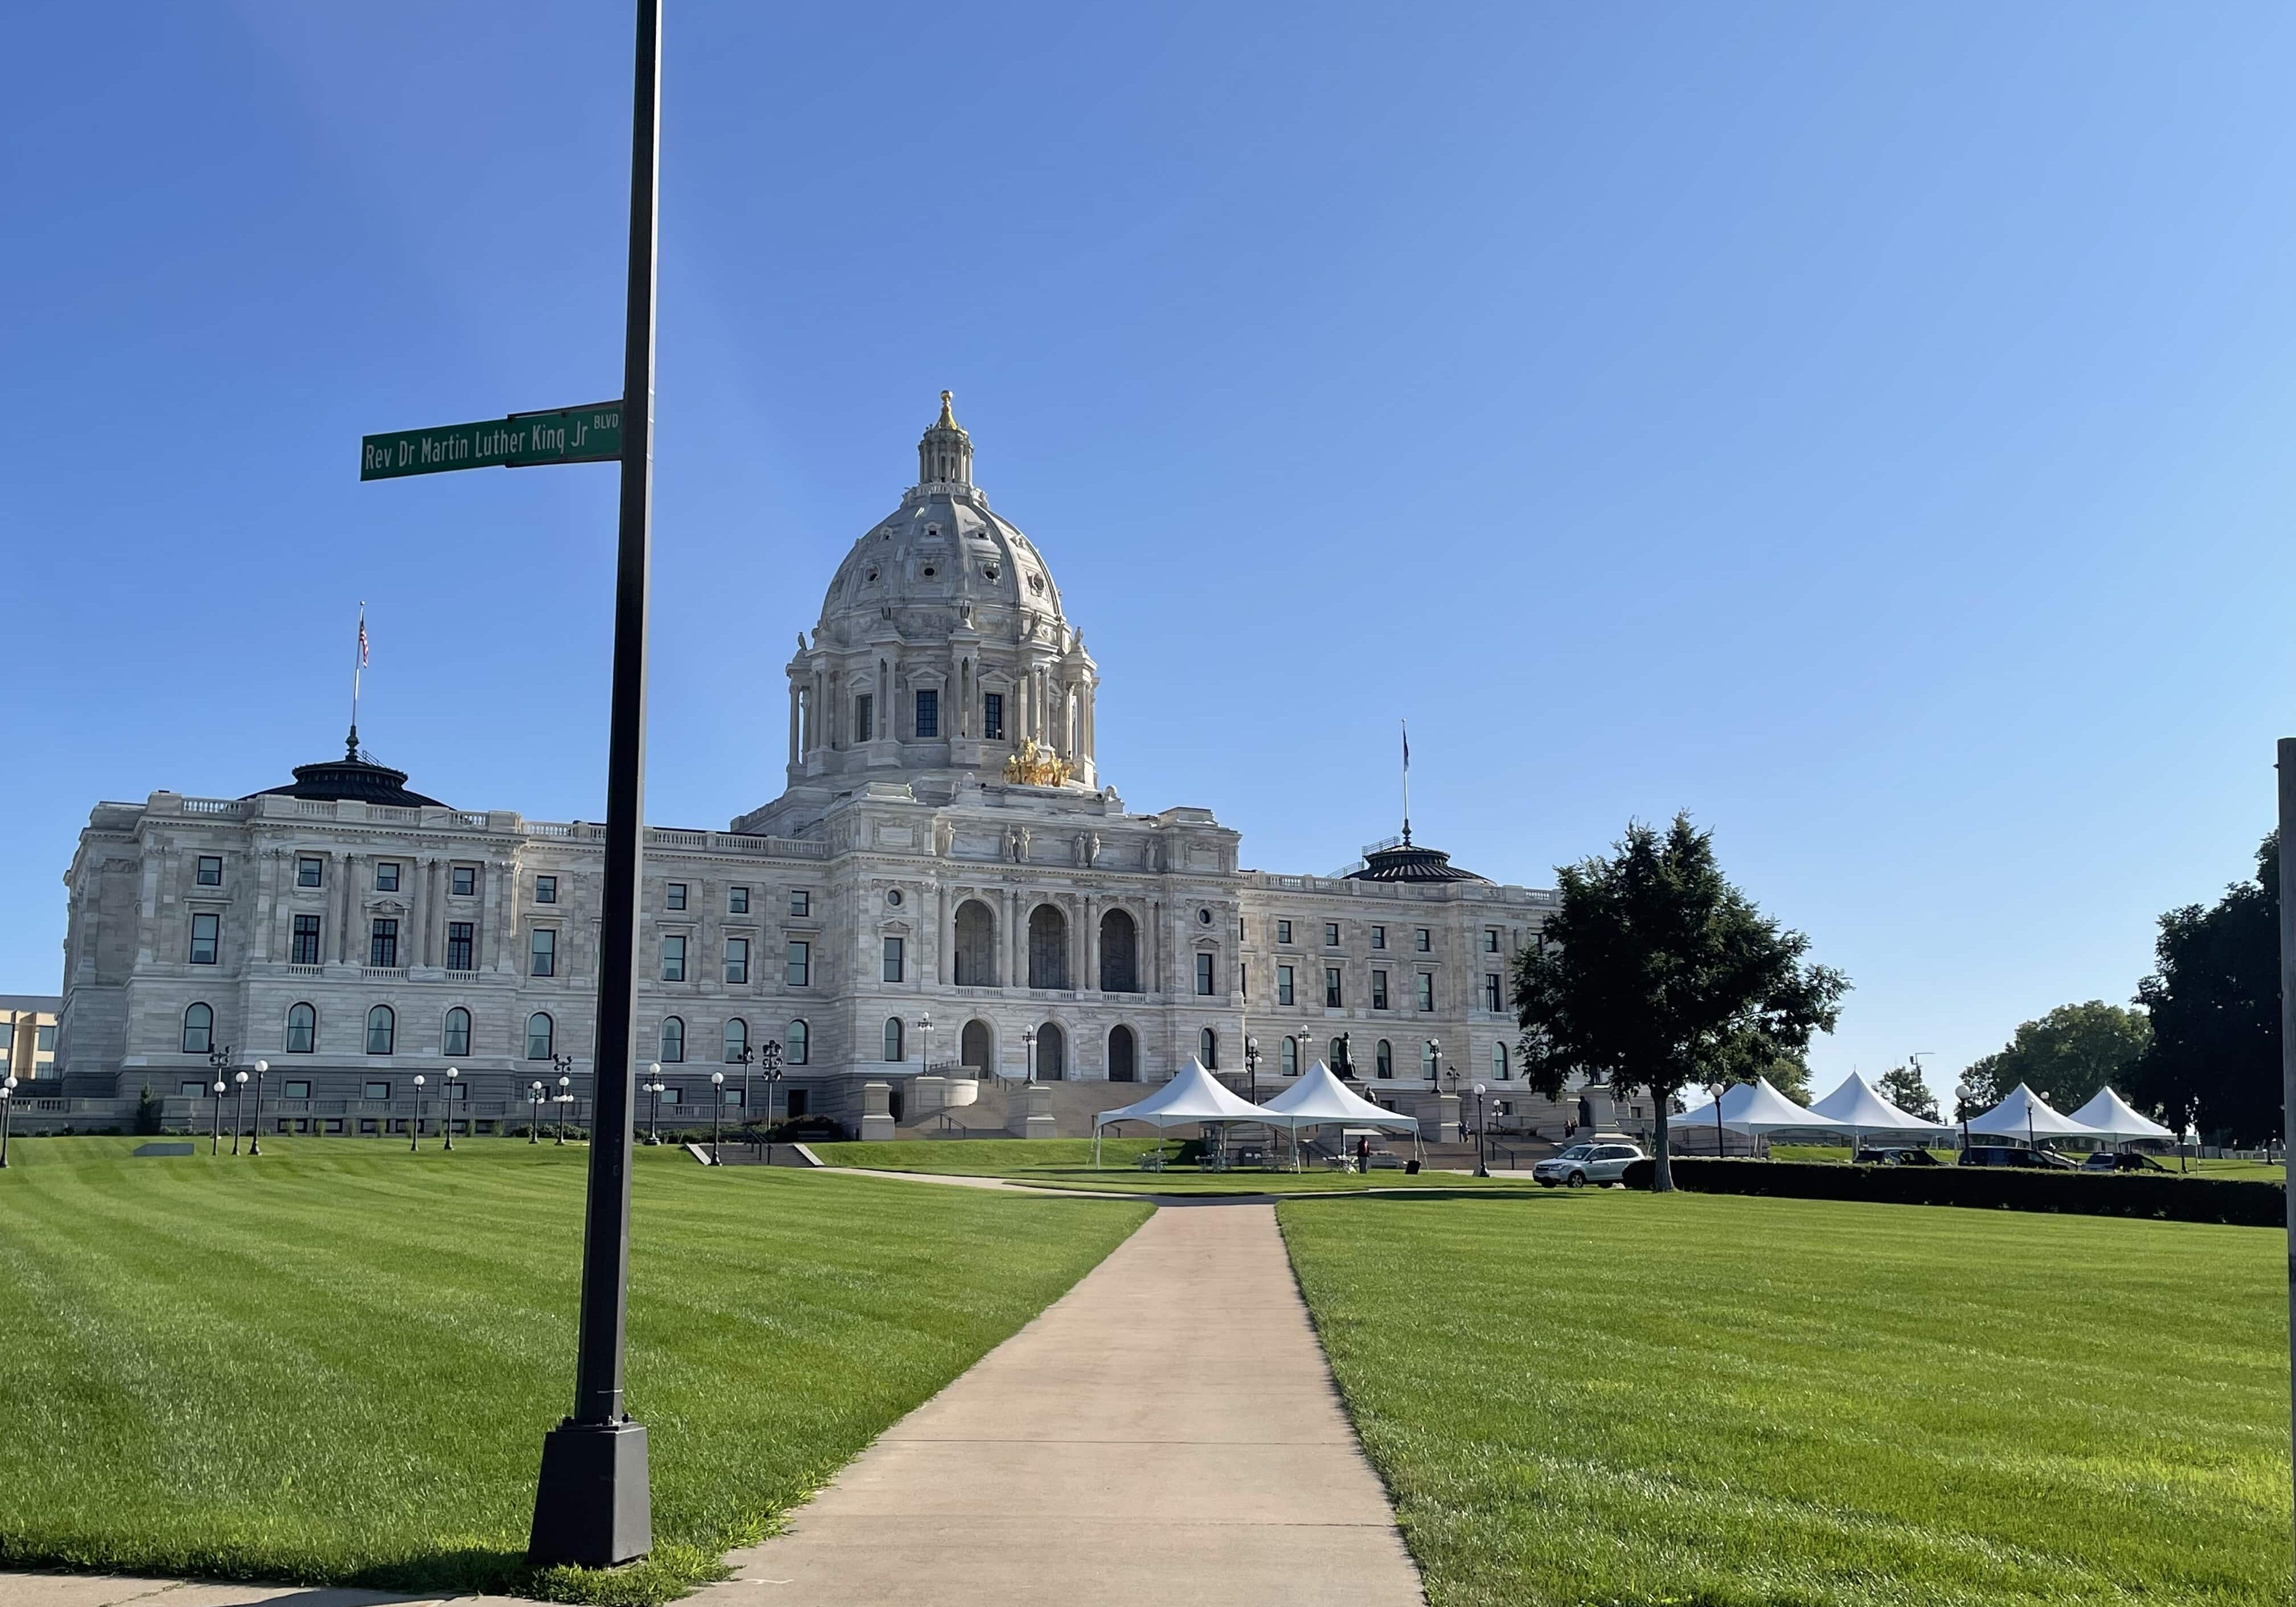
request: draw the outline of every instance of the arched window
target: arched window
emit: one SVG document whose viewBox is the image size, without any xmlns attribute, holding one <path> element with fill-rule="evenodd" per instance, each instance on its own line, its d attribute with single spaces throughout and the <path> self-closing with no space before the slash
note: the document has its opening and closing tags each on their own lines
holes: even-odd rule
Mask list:
<svg viewBox="0 0 2296 1607">
<path fill-rule="evenodd" d="M 285 1048 L 288 1053 L 301 1054 L 314 1053 L 316 1048 L 316 1010 L 309 1003 L 296 1003 L 290 1007 L 286 1020 Z"/>
<path fill-rule="evenodd" d="M 471 1052 L 472 1017 L 468 1009 L 457 1006 L 450 1009 L 445 1018 L 443 1038 L 443 1054 L 450 1057 L 467 1056 Z"/>
<path fill-rule="evenodd" d="M 188 1054 L 207 1054 L 213 1049 L 213 1010 L 206 1003 L 193 1003 L 184 1013 L 181 1037 L 181 1051 Z"/>
<path fill-rule="evenodd" d="M 1056 1023 L 1046 1022 L 1037 1029 L 1036 1045 L 1036 1076 L 1039 1081 L 1062 1080 L 1065 1075 L 1064 1034 Z"/>
<path fill-rule="evenodd" d="M 1435 1043 L 1431 1040 L 1423 1044 L 1422 1067 L 1421 1075 L 1423 1078 L 1431 1081 L 1437 1078 L 1439 1068 Z"/>
<path fill-rule="evenodd" d="M 391 1055 L 395 1051 L 395 1013 L 389 1006 L 378 1004 L 370 1009 L 366 1020 L 366 1053 L 370 1055 Z"/>
<path fill-rule="evenodd" d="M 1510 1059 L 1507 1045 L 1503 1043 L 1494 1043 L 1492 1055 L 1492 1074 L 1496 1080 L 1507 1080 L 1511 1078 Z"/>
<path fill-rule="evenodd" d="M 554 1058 L 554 1020 L 547 1013 L 536 1013 L 529 1016 L 526 1031 L 526 1058 L 534 1061 L 545 1061 Z"/>
<path fill-rule="evenodd" d="M 790 1066 L 808 1064 L 809 1043 L 809 1029 L 807 1021 L 800 1019 L 790 1021 L 786 1029 L 784 1044 L 784 1064 Z"/>
<path fill-rule="evenodd" d="M 888 1062 L 900 1062 L 904 1058 L 904 1032 L 902 1021 L 896 1016 L 885 1021 L 882 1035 L 883 1059 Z"/>
<path fill-rule="evenodd" d="M 1138 992 L 1137 931 L 1133 916 L 1122 908 L 1108 910 L 1101 919 L 1099 987 L 1105 992 Z"/>
<path fill-rule="evenodd" d="M 994 1039 L 992 1030 L 986 1021 L 976 1019 L 967 1022 L 962 1029 L 960 1043 L 960 1060 L 962 1068 L 978 1078 L 990 1075 L 994 1069 Z"/>
<path fill-rule="evenodd" d="M 1218 1067 L 1218 1038 L 1215 1029 L 1208 1027 L 1200 1031 L 1198 1057 L 1207 1070 L 1217 1070 Z"/>
<path fill-rule="evenodd" d="M 959 906 L 955 916 L 953 982 L 957 986 L 996 986 L 996 926 L 994 914 L 987 905 L 978 900 L 967 900 Z"/>
<path fill-rule="evenodd" d="M 1283 1076 L 1291 1077 L 1299 1075 L 1300 1068 L 1299 1062 L 1299 1040 L 1295 1037 L 1286 1036 L 1282 1041 L 1280 1048 L 1280 1071 Z"/>
<path fill-rule="evenodd" d="M 1029 921 L 1029 986 L 1033 988 L 1064 988 L 1069 986 L 1066 969 L 1067 922 L 1064 914 L 1054 905 L 1043 904 L 1032 910 Z"/>
<path fill-rule="evenodd" d="M 1129 1083 L 1136 1080 L 1136 1043 L 1131 1029 L 1122 1024 L 1111 1029 L 1108 1041 L 1108 1075 L 1111 1081 Z"/>
<path fill-rule="evenodd" d="M 673 1015 L 665 1017 L 660 1025 L 659 1038 L 660 1052 L 658 1058 L 665 1063 L 681 1062 L 685 1060 L 685 1028 L 681 1018 Z"/>
<path fill-rule="evenodd" d="M 1391 1079 L 1394 1075 L 1392 1046 L 1389 1040 L 1382 1039 L 1377 1042 L 1375 1048 L 1375 1077 L 1383 1079 Z"/>
<path fill-rule="evenodd" d="M 728 1063 L 739 1063 L 749 1046 L 747 1023 L 740 1018 L 732 1018 L 726 1022 L 723 1036 L 723 1060 Z"/>
</svg>

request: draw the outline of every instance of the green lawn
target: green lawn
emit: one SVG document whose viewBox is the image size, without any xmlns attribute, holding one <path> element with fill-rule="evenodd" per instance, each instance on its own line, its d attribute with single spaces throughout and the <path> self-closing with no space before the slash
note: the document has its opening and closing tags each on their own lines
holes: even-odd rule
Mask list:
<svg viewBox="0 0 2296 1607">
<path fill-rule="evenodd" d="M 1523 1178 L 1478 1180 L 1459 1173 L 1425 1173 L 1411 1177 L 1398 1168 L 1381 1168 L 1363 1177 L 1314 1167 L 1305 1171 L 1242 1169 L 1208 1174 L 1192 1164 L 1159 1172 L 1144 1171 L 1136 1158 L 1157 1148 L 1154 1139 L 1103 1140 L 1101 1167 L 1092 1167 L 1091 1140 L 925 1140 L 811 1144 L 809 1148 L 828 1165 L 954 1176 L 995 1177 L 1040 1186 L 1129 1193 L 1228 1194 L 1242 1193 L 1357 1193 L 1384 1188 L 1493 1189 L 1520 1191 L 1528 1185 Z M 1177 1153 L 1178 1141 L 1167 1141 L 1167 1154 Z"/>
<path fill-rule="evenodd" d="M 2283 1235 L 2259 1229 L 1818 1201 L 1610 1193 L 1507 1201 L 1382 1199 L 1285 1201 L 1278 1210 L 1294 1264 L 1368 1451 L 1388 1481 L 1435 1607 L 1508 1603 L 1695 1603 L 1704 1607 L 1857 1607 L 1922 1603 L 2286 1603 L 2291 1561 L 2287 1307 Z"/>
<path fill-rule="evenodd" d="M 0 1353 L 7 1359 L 9 1419 L 0 1440 L 0 1562 L 537 1595 L 565 1600 L 652 1603 L 715 1575 L 722 1552 L 763 1537 L 776 1514 L 1064 1291 L 1148 1214 L 1136 1204 L 947 1189 L 758 1168 L 703 1169 L 677 1150 L 640 1151 L 635 1188 L 628 1386 L 631 1410 L 650 1428 L 657 1552 L 650 1562 L 612 1573 L 530 1572 L 521 1563 L 542 1437 L 570 1406 L 585 1150 L 480 1138 L 447 1155 L 349 1139 L 266 1142 L 262 1160 L 129 1159 L 134 1140 L 46 1139 L 13 1144 L 0 1184 Z"/>
</svg>

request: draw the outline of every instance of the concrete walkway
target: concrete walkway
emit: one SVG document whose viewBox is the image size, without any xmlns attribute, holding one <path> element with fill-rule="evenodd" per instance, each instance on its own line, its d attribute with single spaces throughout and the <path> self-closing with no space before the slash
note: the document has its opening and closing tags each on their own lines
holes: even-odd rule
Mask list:
<svg viewBox="0 0 2296 1607">
<path fill-rule="evenodd" d="M 1363 1457 L 1298 1293 L 1270 1206 L 1224 1203 L 1218 1209 L 1163 1209 L 1056 1304 L 874 1443 L 773 1541 L 728 1558 L 738 1575 L 694 1598 L 710 1607 L 824 1607 L 896 1602 L 905 1607 L 1030 1607 L 1037 1603 L 1187 1603 L 1210 1607 L 1417 1607 L 1425 1598 L 1380 1482 Z"/>
</svg>

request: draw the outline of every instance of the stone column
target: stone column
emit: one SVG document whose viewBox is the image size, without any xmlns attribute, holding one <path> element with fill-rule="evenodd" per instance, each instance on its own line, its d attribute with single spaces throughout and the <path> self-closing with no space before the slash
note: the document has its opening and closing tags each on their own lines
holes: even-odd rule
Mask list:
<svg viewBox="0 0 2296 1607">
<path fill-rule="evenodd" d="M 1079 980 L 1078 987 L 1096 992 L 1100 989 L 1100 931 L 1096 900 L 1088 892 L 1083 898 L 1085 932 L 1084 946 L 1086 973 Z"/>
<path fill-rule="evenodd" d="M 790 708 L 789 753 L 788 761 L 792 767 L 799 762 L 800 756 L 800 690 L 793 678 L 789 688 Z"/>
<path fill-rule="evenodd" d="M 334 903 L 337 912 L 336 927 L 338 940 L 337 964 L 350 963 L 349 930 L 353 917 L 354 904 L 352 888 L 359 857 L 346 852 L 334 855 L 335 885 Z"/>
</svg>

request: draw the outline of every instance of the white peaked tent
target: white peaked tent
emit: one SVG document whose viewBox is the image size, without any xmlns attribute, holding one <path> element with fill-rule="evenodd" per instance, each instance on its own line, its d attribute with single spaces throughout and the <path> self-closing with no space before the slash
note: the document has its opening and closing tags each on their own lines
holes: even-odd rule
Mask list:
<svg viewBox="0 0 2296 1607">
<path fill-rule="evenodd" d="M 1965 1123 L 1967 1130 L 1973 1135 L 2024 1138 L 2035 1141 L 2043 1136 L 2062 1136 L 2095 1139 L 2108 1136 L 2099 1129 L 2059 1112 L 2021 1082 L 2000 1104 Z"/>
<path fill-rule="evenodd" d="M 1385 1109 L 1357 1095 L 1319 1059 L 1307 1074 L 1265 1105 L 1265 1119 L 1270 1125 L 1288 1127 L 1293 1135 L 1292 1152 L 1295 1169 L 1299 1161 L 1299 1129 L 1316 1127 L 1372 1127 L 1412 1133 L 1415 1142 L 1420 1126 L 1416 1118 Z"/>
<path fill-rule="evenodd" d="M 1232 1093 L 1210 1074 L 1198 1060 L 1192 1057 L 1188 1065 L 1155 1093 L 1134 1104 L 1100 1113 L 1095 1118 L 1095 1165 L 1102 1127 L 1127 1121 L 1138 1121 L 1160 1127 L 1242 1121 L 1266 1122 L 1267 1111 Z"/>
<path fill-rule="evenodd" d="M 1852 1155 L 1867 1134 L 1934 1135 L 1950 1131 L 1950 1125 L 1915 1116 L 1892 1103 L 1859 1074 L 1853 1072 L 1838 1088 L 1811 1103 L 1810 1111 L 1831 1119 L 1851 1129 Z"/>
<path fill-rule="evenodd" d="M 2110 1086 L 2103 1088 L 2070 1117 L 2117 1142 L 2148 1140 L 2173 1142 L 2176 1136 L 2171 1130 L 2133 1110 Z"/>
<path fill-rule="evenodd" d="M 1792 1102 L 1763 1077 L 1752 1084 L 1735 1084 L 1726 1089 L 1718 1100 L 1669 1119 L 1669 1127 L 1686 1128 L 1698 1125 L 1710 1128 L 1717 1127 L 1753 1136 L 1765 1136 L 1784 1130 L 1841 1130 L 1845 1124 Z"/>
</svg>

